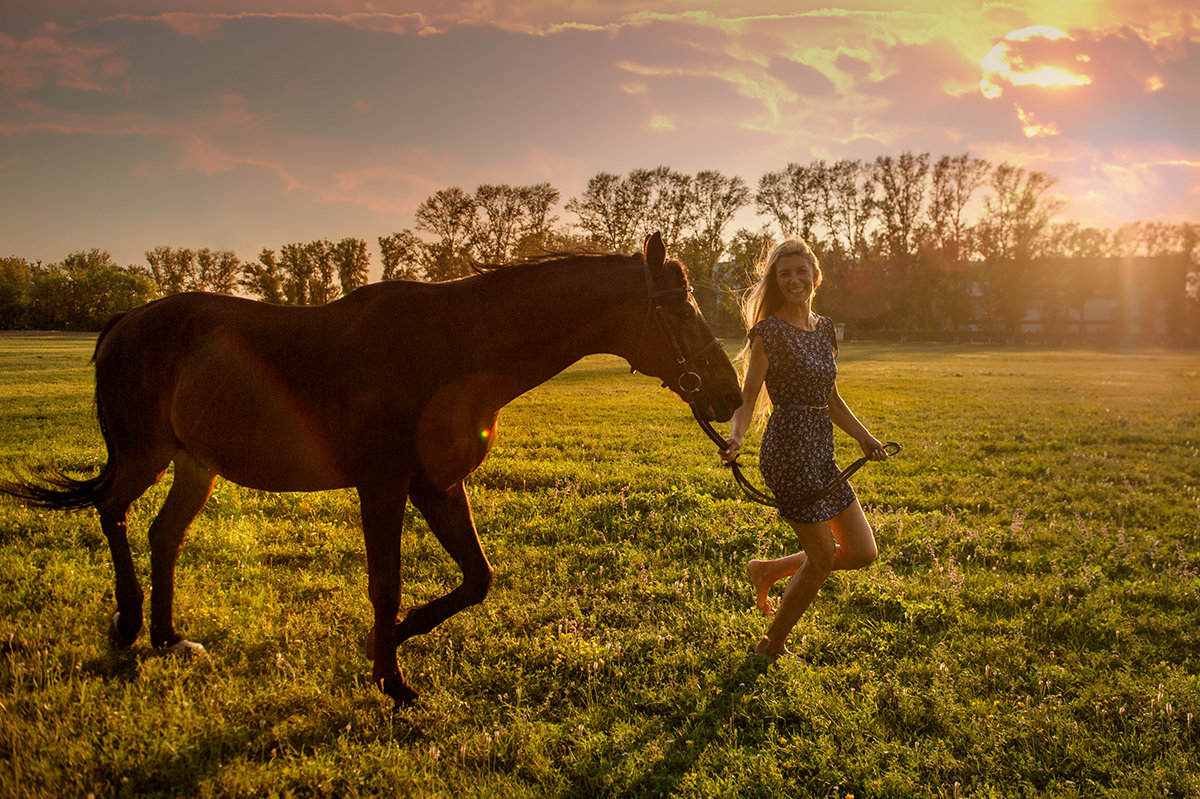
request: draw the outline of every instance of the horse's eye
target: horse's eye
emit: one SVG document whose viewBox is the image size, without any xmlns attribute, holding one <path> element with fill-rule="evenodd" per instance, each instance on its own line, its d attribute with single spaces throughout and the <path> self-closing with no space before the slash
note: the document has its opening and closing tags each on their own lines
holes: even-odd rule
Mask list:
<svg viewBox="0 0 1200 799">
<path fill-rule="evenodd" d="M 695 319 L 696 315 L 695 309 L 689 304 L 685 304 L 672 309 L 672 315 L 681 321 L 689 322 Z"/>
</svg>

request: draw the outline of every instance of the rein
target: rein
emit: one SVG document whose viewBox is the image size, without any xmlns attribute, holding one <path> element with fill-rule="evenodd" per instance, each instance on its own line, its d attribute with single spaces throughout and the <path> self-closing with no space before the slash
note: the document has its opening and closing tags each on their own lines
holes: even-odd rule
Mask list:
<svg viewBox="0 0 1200 799">
<path fill-rule="evenodd" d="M 735 480 L 749 499 L 755 502 L 769 507 L 778 508 L 778 502 L 769 494 L 754 486 L 744 474 L 736 458 L 724 464 L 731 469 Z M 829 495 L 870 460 L 870 456 L 863 456 L 844 468 L 838 475 L 817 491 L 803 500 L 802 506 L 810 506 Z M 693 405 L 692 413 L 702 431 L 723 451 L 728 443 L 713 427 L 709 422 L 701 418 Z M 902 448 L 897 442 L 887 442 L 883 447 L 889 456 L 896 455 Z"/>
</svg>

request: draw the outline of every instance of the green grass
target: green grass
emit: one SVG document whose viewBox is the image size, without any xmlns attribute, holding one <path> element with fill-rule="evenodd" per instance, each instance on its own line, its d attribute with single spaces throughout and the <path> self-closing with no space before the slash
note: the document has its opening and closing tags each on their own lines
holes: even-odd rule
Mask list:
<svg viewBox="0 0 1200 799">
<path fill-rule="evenodd" d="M 128 653 L 111 650 L 105 635 L 112 604 L 111 565 L 94 513 L 52 514 L 0 503 L 0 796 L 282 795 L 561 796 L 1200 796 L 1200 354 L 847 345 L 841 350 L 841 392 L 877 435 L 905 445 L 899 458 L 864 468 L 853 481 L 875 526 L 882 555 L 869 571 L 835 574 L 793 634 L 792 648 L 805 659 L 768 668 L 746 655 L 763 631 L 743 570 L 747 558 L 783 554 L 794 545 L 770 511 L 744 501 L 681 403 L 613 357 L 589 358 L 504 411 L 493 456 L 469 483 L 477 522 L 498 578 L 487 601 L 401 648 L 400 662 L 422 703 L 396 713 L 371 684 L 361 645 L 370 617 L 354 493 L 264 494 L 222 482 L 192 530 L 178 569 L 177 620 L 183 633 L 205 644 L 209 658 L 160 657 L 143 639 Z M 98 469 L 104 457 L 92 407 L 89 336 L 0 338 L 0 460 L 54 461 L 84 474 Z M 406 604 L 427 600 L 457 583 L 457 571 L 417 515 L 411 515 L 404 544 Z M 165 480 L 135 506 L 130 528 L 142 575 L 149 573 L 143 533 L 165 493 Z M 839 457 L 857 456 L 843 435 Z"/>
</svg>

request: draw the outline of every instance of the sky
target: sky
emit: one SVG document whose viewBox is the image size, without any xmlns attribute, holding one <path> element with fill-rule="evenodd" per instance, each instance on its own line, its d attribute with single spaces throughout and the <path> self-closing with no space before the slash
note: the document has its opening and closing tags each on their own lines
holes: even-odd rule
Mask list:
<svg viewBox="0 0 1200 799">
<path fill-rule="evenodd" d="M 0 7 L 0 254 L 50 262 L 95 246 L 124 264 L 145 263 L 144 252 L 159 245 L 235 250 L 246 261 L 286 243 L 355 237 L 368 241 L 378 271 L 377 237 L 413 227 L 416 205 L 443 187 L 550 182 L 566 201 L 582 192 L 591 175 L 664 165 L 689 174 L 711 168 L 755 186 L 762 174 L 797 163 L 928 151 L 933 158 L 963 153 L 1048 173 L 1058 180 L 1052 192 L 1068 202 L 1057 218 L 1105 228 L 1141 220 L 1200 222 L 1200 11 L 1193 0 L 1041 0 L 1033 2 L 697 0 L 631 3 L 624 0 L 405 2 L 345 0 L 4 0 Z M 738 223 L 755 229 L 767 221 L 748 209 Z M 575 221 L 560 205 L 560 222 Z"/>
</svg>

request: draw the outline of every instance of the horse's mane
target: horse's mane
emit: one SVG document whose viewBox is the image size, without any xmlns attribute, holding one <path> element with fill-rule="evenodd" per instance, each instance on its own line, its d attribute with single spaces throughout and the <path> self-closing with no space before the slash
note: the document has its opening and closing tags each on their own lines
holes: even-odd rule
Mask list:
<svg viewBox="0 0 1200 799">
<path fill-rule="evenodd" d="M 563 262 L 571 260 L 591 260 L 609 257 L 630 257 L 625 253 L 613 253 L 586 246 L 581 246 L 563 250 L 543 250 L 539 252 L 522 256 L 514 261 L 506 263 L 495 263 L 483 262 L 470 258 L 468 264 L 473 273 L 479 275 L 497 272 L 511 269 Z"/>
<path fill-rule="evenodd" d="M 638 257 L 631 253 L 606 251 L 586 246 L 580 246 L 564 250 L 546 250 L 523 256 L 509 263 L 488 263 L 469 258 L 468 265 L 474 275 L 495 275 L 522 271 L 526 269 L 565 263 L 572 261 L 588 261 L 595 262 L 607 260 L 623 260 Z M 675 267 L 682 273 L 685 286 L 691 285 L 687 268 L 680 260 L 668 259 L 666 263 Z"/>
</svg>

